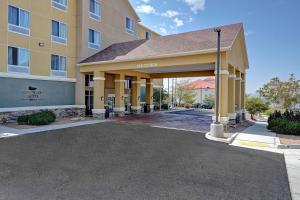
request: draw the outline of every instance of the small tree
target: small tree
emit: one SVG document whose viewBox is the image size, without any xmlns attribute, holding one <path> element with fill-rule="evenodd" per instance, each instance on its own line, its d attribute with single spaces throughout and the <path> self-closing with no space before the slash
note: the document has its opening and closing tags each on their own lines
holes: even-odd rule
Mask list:
<svg viewBox="0 0 300 200">
<path fill-rule="evenodd" d="M 269 109 L 269 106 L 265 101 L 260 98 L 254 97 L 248 97 L 245 103 L 245 106 L 247 110 L 250 114 L 251 115 L 251 119 L 254 120 L 254 115 L 264 112 Z"/>
<path fill-rule="evenodd" d="M 162 104 L 163 104 L 167 103 L 169 96 L 167 91 L 163 89 L 162 88 L 160 93 L 160 89 L 154 89 L 153 94 L 153 101 L 158 104 L 160 103 L 160 94 L 161 96 Z"/>
<path fill-rule="evenodd" d="M 212 105 L 213 105 L 214 108 L 215 102 L 215 95 L 211 94 L 207 96 L 206 96 L 203 101 L 206 103 L 208 103 Z"/>
<path fill-rule="evenodd" d="M 183 80 L 179 82 L 176 87 L 176 94 L 178 102 L 179 105 L 186 104 L 190 105 L 194 103 L 196 99 L 196 94 L 194 90 L 190 88 L 187 87 L 187 85 L 191 82 L 188 80 Z"/>
</svg>

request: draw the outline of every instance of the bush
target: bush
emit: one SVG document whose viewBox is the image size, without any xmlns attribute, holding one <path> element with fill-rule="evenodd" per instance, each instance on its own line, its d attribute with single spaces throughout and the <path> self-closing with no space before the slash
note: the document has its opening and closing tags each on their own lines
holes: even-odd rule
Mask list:
<svg viewBox="0 0 300 200">
<path fill-rule="evenodd" d="M 300 122 L 296 121 L 292 121 L 287 119 L 275 119 L 270 121 L 267 128 L 269 128 L 268 129 L 280 134 L 293 135 L 300 135 Z"/>
<path fill-rule="evenodd" d="M 55 114 L 51 111 L 43 111 L 29 115 L 21 116 L 18 119 L 18 123 L 20 124 L 37 125 L 47 125 L 55 121 L 56 119 L 56 118 Z"/>
<path fill-rule="evenodd" d="M 27 125 L 29 120 L 29 115 L 22 115 L 24 116 L 19 116 L 17 119 L 18 124 L 21 125 Z"/>
</svg>

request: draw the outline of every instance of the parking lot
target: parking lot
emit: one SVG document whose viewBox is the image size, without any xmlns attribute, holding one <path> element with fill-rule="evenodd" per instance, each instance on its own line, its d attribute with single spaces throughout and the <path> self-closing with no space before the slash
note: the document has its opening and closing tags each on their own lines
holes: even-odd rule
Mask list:
<svg viewBox="0 0 300 200">
<path fill-rule="evenodd" d="M 114 200 L 118 199 L 127 200 L 182 199 L 193 200 L 204 199 L 208 200 L 223 199 L 238 199 L 291 200 L 289 187 L 283 155 L 239 148 L 206 140 L 203 134 L 199 133 L 166 129 L 156 128 L 145 125 L 134 125 L 122 122 L 108 122 L 99 124 L 8 138 L 0 140 L 0 200 L 51 200 L 55 199 L 64 200 L 83 200 L 106 199 Z"/>
</svg>

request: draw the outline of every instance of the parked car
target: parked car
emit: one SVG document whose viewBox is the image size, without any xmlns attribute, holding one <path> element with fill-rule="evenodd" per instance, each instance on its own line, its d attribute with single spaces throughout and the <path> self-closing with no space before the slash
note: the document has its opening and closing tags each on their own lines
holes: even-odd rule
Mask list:
<svg viewBox="0 0 300 200">
<path fill-rule="evenodd" d="M 193 103 L 192 106 L 192 108 L 201 108 L 201 103 Z"/>
<path fill-rule="evenodd" d="M 205 102 L 201 104 L 201 108 L 208 109 L 212 109 L 213 108 L 213 104 L 209 102 Z"/>
</svg>

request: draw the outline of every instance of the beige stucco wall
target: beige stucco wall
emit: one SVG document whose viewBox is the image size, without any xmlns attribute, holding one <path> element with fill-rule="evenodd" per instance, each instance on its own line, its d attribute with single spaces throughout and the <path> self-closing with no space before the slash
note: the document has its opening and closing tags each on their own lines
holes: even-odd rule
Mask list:
<svg viewBox="0 0 300 200">
<path fill-rule="evenodd" d="M 66 12 L 51 7 L 51 0 L 25 0 L 21 1 L 17 0 L 0 0 L 0 11 L 1 15 L 0 20 L 0 62 L 0 72 L 7 72 L 7 46 L 13 46 L 22 48 L 26 48 L 30 50 L 30 75 L 46 76 L 50 76 L 51 62 L 51 54 L 55 54 L 62 55 L 67 57 L 67 74 L 68 78 L 74 78 L 75 73 L 74 68 L 76 64 L 76 5 L 75 1 L 68 1 L 68 8 Z M 15 33 L 8 32 L 7 24 L 8 25 L 7 19 L 8 11 L 8 5 L 16 6 L 30 12 L 30 36 L 26 36 Z M 51 42 L 51 27 L 52 19 L 62 22 L 67 24 L 68 33 L 67 40 L 67 45 L 55 44 Z M 45 44 L 43 47 L 38 46 L 40 42 Z"/>
<path fill-rule="evenodd" d="M 152 30 L 148 28 L 141 24 L 139 24 L 137 25 L 138 29 L 138 35 L 140 39 L 145 39 L 146 37 L 146 32 L 151 32 L 151 36 L 152 34 L 151 38 L 154 39 L 160 36 L 159 34 Z"/>
</svg>

